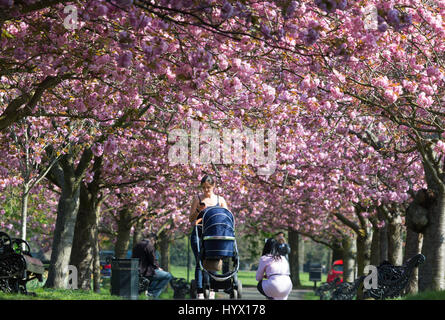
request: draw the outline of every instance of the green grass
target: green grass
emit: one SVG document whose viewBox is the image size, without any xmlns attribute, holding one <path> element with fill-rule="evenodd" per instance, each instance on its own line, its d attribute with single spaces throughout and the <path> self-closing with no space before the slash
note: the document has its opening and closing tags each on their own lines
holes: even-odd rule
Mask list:
<svg viewBox="0 0 445 320">
<path fill-rule="evenodd" d="M 170 266 L 170 270 L 169 271 L 174 277 L 178 278 L 182 278 L 187 279 L 187 267 L 185 266 Z M 194 267 L 192 268 L 190 268 L 189 275 L 189 280 L 193 279 L 194 277 Z"/>
<path fill-rule="evenodd" d="M 413 295 L 407 295 L 407 296 L 400 298 L 403 300 L 445 300 L 445 291 L 427 291 L 425 292 L 420 293 Z"/>
<path fill-rule="evenodd" d="M 320 297 L 316 295 L 314 291 L 309 291 L 311 292 L 307 292 L 304 296 L 304 300 L 320 300 Z"/>
<path fill-rule="evenodd" d="M 37 295 L 35 296 L 16 294 L 12 294 L 0 293 L 0 300 L 121 300 L 124 298 L 117 296 L 112 296 L 108 290 L 102 288 L 100 293 L 89 292 L 81 290 L 52 289 L 44 288 L 38 288 L 33 290 L 29 290 L 29 292 L 33 292 Z"/>
<path fill-rule="evenodd" d="M 238 274 L 238 278 L 241 282 L 243 286 L 257 286 L 258 281 L 256 281 L 256 272 L 254 271 L 239 271 Z"/>
<path fill-rule="evenodd" d="M 309 273 L 307 272 L 300 272 L 300 281 L 303 288 L 312 288 L 314 287 L 314 283 L 313 281 L 309 281 Z M 322 283 L 327 281 L 327 276 L 326 274 L 322 274 L 321 282 L 317 282 L 317 287 Z"/>
<path fill-rule="evenodd" d="M 123 300 L 123 298 L 119 296 L 111 295 L 110 290 L 110 284 L 109 279 L 103 279 L 100 293 L 96 293 L 92 291 L 60 289 L 51 289 L 43 287 L 45 280 L 42 283 L 35 280 L 28 282 L 27 287 L 28 292 L 35 293 L 36 296 L 28 295 L 4 293 L 0 291 L 0 300 Z"/>
</svg>

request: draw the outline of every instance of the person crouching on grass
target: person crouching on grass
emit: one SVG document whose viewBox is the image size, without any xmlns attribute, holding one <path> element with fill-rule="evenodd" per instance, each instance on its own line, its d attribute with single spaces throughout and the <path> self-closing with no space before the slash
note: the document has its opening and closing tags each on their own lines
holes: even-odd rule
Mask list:
<svg viewBox="0 0 445 320">
<path fill-rule="evenodd" d="M 271 238 L 266 241 L 256 274 L 256 279 L 258 283 L 257 287 L 258 291 L 268 299 L 275 300 L 286 300 L 292 289 L 292 283 L 290 277 L 290 271 L 289 264 L 286 258 L 280 254 L 279 243 L 277 240 Z"/>
</svg>

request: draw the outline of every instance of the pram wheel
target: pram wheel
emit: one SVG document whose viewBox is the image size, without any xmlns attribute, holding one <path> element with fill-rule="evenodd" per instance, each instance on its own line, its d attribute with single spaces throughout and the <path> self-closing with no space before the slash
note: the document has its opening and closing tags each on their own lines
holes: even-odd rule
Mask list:
<svg viewBox="0 0 445 320">
<path fill-rule="evenodd" d="M 242 297 L 242 284 L 240 280 L 237 280 L 236 285 L 234 285 L 234 286 L 231 293 L 230 294 L 230 299 L 241 299 Z"/>
<path fill-rule="evenodd" d="M 210 290 L 207 288 L 205 289 L 204 290 L 204 297 L 205 299 L 209 299 L 210 294 Z"/>
</svg>

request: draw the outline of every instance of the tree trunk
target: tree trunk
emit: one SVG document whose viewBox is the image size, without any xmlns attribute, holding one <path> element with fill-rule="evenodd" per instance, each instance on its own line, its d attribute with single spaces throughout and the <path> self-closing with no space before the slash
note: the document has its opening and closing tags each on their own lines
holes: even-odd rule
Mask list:
<svg viewBox="0 0 445 320">
<path fill-rule="evenodd" d="M 160 266 L 163 270 L 168 271 L 169 271 L 170 259 L 170 237 L 168 236 L 166 232 L 162 231 L 159 237 L 160 239 L 159 244 L 160 256 Z"/>
<path fill-rule="evenodd" d="M 48 272 L 48 277 L 45 286 L 48 288 L 60 289 L 58 288 L 66 288 L 68 277 L 68 266 L 70 259 L 76 221 L 79 208 L 80 186 L 82 180 L 93 156 L 90 148 L 84 150 L 77 166 L 74 166 L 74 160 L 72 154 L 67 154 L 61 157 L 56 165 L 52 167 L 48 178 L 55 183 L 61 188 L 61 195 L 58 202 L 57 215 L 52 246 L 52 251 L 50 264 Z M 49 157 L 52 158 L 55 152 L 50 146 L 46 150 Z"/>
<path fill-rule="evenodd" d="M 91 290 L 91 278 L 93 270 L 93 264 L 95 243 L 97 228 L 96 222 L 97 220 L 96 214 L 97 194 L 90 193 L 86 186 L 82 183 L 80 190 L 80 205 L 77 217 L 72 249 L 70 263 L 76 267 L 78 271 L 78 281 L 79 289 L 86 290 Z"/>
<path fill-rule="evenodd" d="M 299 270 L 300 272 L 300 260 L 299 262 L 300 254 L 300 237 L 297 231 L 295 231 L 289 227 L 288 232 L 288 237 L 290 249 L 289 259 L 290 273 L 292 283 L 295 288 L 301 287 L 300 275 Z"/>
<path fill-rule="evenodd" d="M 353 239 L 351 238 L 345 238 L 342 240 L 343 254 L 343 277 L 345 282 L 353 282 L 354 280 L 354 269 L 355 259 L 354 261 L 355 254 L 353 244 Z"/>
<path fill-rule="evenodd" d="M 428 212 L 428 225 L 425 230 L 423 237 L 422 255 L 423 253 L 426 258 L 425 263 L 420 266 L 419 273 L 419 290 L 422 291 L 430 290 L 435 291 L 445 290 L 445 194 L 443 193 L 437 192 L 437 200 Z"/>
<path fill-rule="evenodd" d="M 403 229 L 402 220 L 400 215 L 396 215 L 394 218 L 389 221 L 388 226 L 388 260 L 391 264 L 396 265 L 403 265 L 403 244 L 402 235 Z"/>
<path fill-rule="evenodd" d="M 362 235 L 358 235 L 356 240 L 357 250 L 357 275 L 358 277 L 364 275 L 364 268 L 368 265 L 370 265 L 371 255 L 371 242 L 372 234 L 366 232 L 366 234 Z"/>
<path fill-rule="evenodd" d="M 131 228 L 132 227 L 131 222 L 131 214 L 127 208 L 123 208 L 123 209 L 119 211 L 118 231 L 117 238 L 115 245 L 115 257 L 121 259 L 126 258 L 128 249 L 129 248 Z"/>
<path fill-rule="evenodd" d="M 48 277 L 45 286 L 48 288 L 61 289 L 65 289 L 67 286 L 68 267 L 70 259 L 71 252 L 77 213 L 79 208 L 79 188 L 73 188 L 69 186 L 64 186 L 58 204 L 56 223 L 54 233 L 51 257 L 48 273 Z"/>
<path fill-rule="evenodd" d="M 405 255 L 404 262 L 421 252 L 422 244 L 422 238 L 423 238 L 422 234 L 416 232 L 408 228 L 407 229 L 406 242 L 405 251 Z M 409 283 L 405 292 L 407 294 L 416 294 L 418 291 L 419 271 L 417 267 L 413 272 L 412 278 L 411 278 Z"/>
<path fill-rule="evenodd" d="M 300 267 L 300 269 L 301 271 L 305 262 L 305 240 L 300 235 L 299 239 L 298 260 Z"/>
<path fill-rule="evenodd" d="M 336 242 L 336 243 L 333 244 L 332 254 L 332 258 L 331 265 L 337 260 L 342 260 L 344 257 L 344 248 L 343 248 L 341 243 Z"/>
<path fill-rule="evenodd" d="M 378 223 L 377 219 L 374 218 L 370 219 L 370 220 L 372 224 L 372 239 L 371 244 L 370 263 L 371 265 L 378 266 L 380 263 L 380 228 L 378 227 Z"/>
<path fill-rule="evenodd" d="M 333 258 L 332 260 L 333 250 L 331 249 L 329 249 L 326 263 L 326 271 L 327 273 L 330 269 L 332 265 L 332 262 Z"/>
<path fill-rule="evenodd" d="M 78 280 L 79 288 L 83 290 L 91 290 L 91 280 L 93 272 L 94 257 L 94 253 L 96 245 L 98 230 L 98 215 L 100 211 L 101 202 L 99 198 L 99 184 L 101 172 L 102 161 L 102 157 L 95 157 L 93 167 L 94 176 L 93 181 L 87 184 L 81 182 L 80 189 L 80 205 L 77 217 L 72 249 L 71 256 L 71 264 L 77 267 L 79 279 Z"/>
<path fill-rule="evenodd" d="M 370 263 L 370 264 L 374 266 L 378 266 L 380 263 L 380 236 L 379 229 L 377 228 L 373 230 L 373 232 L 371 244 Z"/>
<path fill-rule="evenodd" d="M 21 238 L 26 241 L 27 239 L 27 218 L 28 208 L 29 190 L 28 186 L 25 182 L 22 190 L 21 209 Z"/>
<path fill-rule="evenodd" d="M 143 236 L 142 227 L 143 229 L 143 223 L 138 221 L 137 221 L 135 225 L 134 224 L 133 238 L 133 242 L 132 247 L 134 248 L 135 245 L 142 240 Z"/>
<path fill-rule="evenodd" d="M 380 256 L 380 263 L 384 261 L 388 261 L 388 226 L 386 222 L 385 221 L 385 226 L 379 229 L 379 240 L 380 246 L 379 244 L 380 250 L 379 248 Z"/>
<path fill-rule="evenodd" d="M 101 282 L 100 257 L 99 235 L 99 233 L 98 226 L 96 229 L 94 241 L 93 262 L 93 288 L 94 292 L 99 293 L 100 293 Z M 96 216 L 97 218 L 96 222 L 96 226 L 100 225 L 99 224 L 100 212 L 100 206 L 97 207 L 97 212 Z"/>
</svg>

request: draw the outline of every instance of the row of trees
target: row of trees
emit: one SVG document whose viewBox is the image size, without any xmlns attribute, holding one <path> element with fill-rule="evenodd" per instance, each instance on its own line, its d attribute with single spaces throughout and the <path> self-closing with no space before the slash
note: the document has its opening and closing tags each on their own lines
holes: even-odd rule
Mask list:
<svg viewBox="0 0 445 320">
<path fill-rule="evenodd" d="M 16 1 L 1 2 L 0 93 L 0 125 L 3 156 L 0 162 L 2 201 L 11 201 L 6 192 L 15 192 L 22 199 L 20 224 L 9 209 L 1 227 L 20 227 L 24 239 L 28 218 L 33 228 L 43 228 L 52 251 L 47 287 L 63 287 L 68 263 L 78 266 L 81 287 L 89 290 L 92 271 L 97 270 L 99 245 L 104 235 L 115 237 L 117 255 L 124 253 L 132 234 L 136 239 L 143 229 L 158 232 L 166 241 L 189 229 L 187 217 L 193 190 L 203 173 L 212 173 L 219 178 L 219 189 L 248 233 L 287 228 L 292 243 L 302 234 L 330 246 L 344 257 L 347 280 L 352 259 L 351 242 L 356 240 L 358 272 L 362 273 L 365 265 L 386 258 L 397 265 L 416 251 L 428 257 L 420 275 L 419 289 L 445 289 L 444 207 L 445 203 L 443 103 L 444 2 L 417 0 L 392 1 L 284 1 L 266 2 L 244 1 L 76 1 L 78 24 L 74 30 L 64 28 L 64 6 L 70 2 L 41 0 L 31 3 Z M 199 121 L 202 129 L 260 129 L 277 131 L 276 170 L 269 176 L 258 175 L 255 166 L 245 160 L 244 164 L 194 163 L 172 166 L 167 155 L 174 141 L 167 139 L 174 128 L 191 132 L 192 120 Z M 378 29 L 368 28 L 366 15 L 367 7 L 376 8 Z M 32 215 L 26 213 L 31 195 Z M 50 221 L 43 227 L 41 213 Z"/>
</svg>

